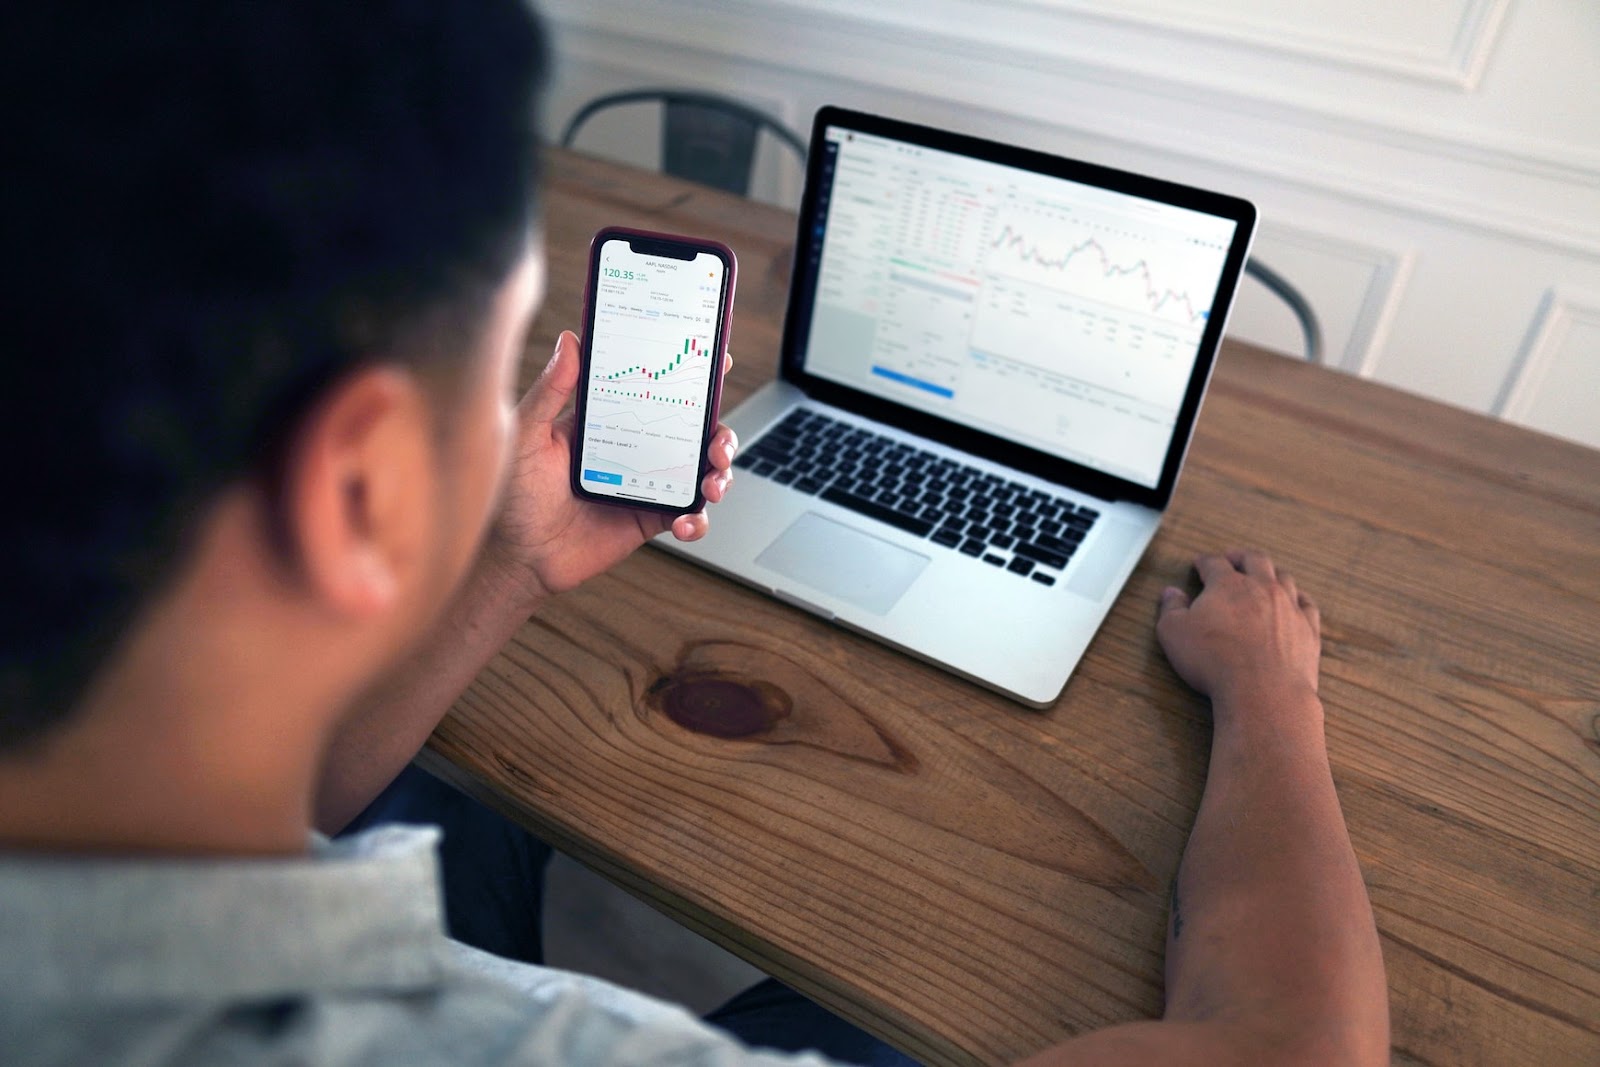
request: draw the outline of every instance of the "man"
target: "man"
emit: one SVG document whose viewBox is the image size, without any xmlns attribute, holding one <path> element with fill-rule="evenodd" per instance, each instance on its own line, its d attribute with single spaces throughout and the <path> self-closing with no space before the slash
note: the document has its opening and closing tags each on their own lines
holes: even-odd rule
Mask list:
<svg viewBox="0 0 1600 1067">
<path fill-rule="evenodd" d="M 666 521 L 576 502 L 566 488 L 577 343 L 565 332 L 536 386 L 511 406 L 523 336 L 543 291 L 533 116 L 544 63 L 542 36 L 522 2 L 174 3 L 14 6 L 0 35 L 11 180 L 2 217 L 15 281 L 6 318 L 5 612 L 0 668 L 0 1041 L 7 1063 L 759 1063 L 807 1047 L 855 1062 L 895 1062 L 895 1052 L 771 983 L 702 1022 L 666 1005 L 536 966 L 539 845 L 406 765 L 462 688 L 530 613 L 658 535 L 704 536 L 704 514 Z M 1165 1019 L 1115 1027 L 1040 1053 L 1038 1063 L 1377 1062 L 1388 1054 L 1382 957 L 1322 749 L 1317 610 L 1263 555 L 1245 552 L 1197 560 L 1202 594 L 1165 593 L 1157 632 L 1177 672 L 1214 701 L 1212 774 L 1172 899 Z M 735 438 L 724 427 L 710 444 L 707 498 L 727 492 Z M 420 813 L 445 822 L 442 906 L 433 832 L 384 824 Z M 471 897 L 488 868 L 523 876 Z"/>
</svg>

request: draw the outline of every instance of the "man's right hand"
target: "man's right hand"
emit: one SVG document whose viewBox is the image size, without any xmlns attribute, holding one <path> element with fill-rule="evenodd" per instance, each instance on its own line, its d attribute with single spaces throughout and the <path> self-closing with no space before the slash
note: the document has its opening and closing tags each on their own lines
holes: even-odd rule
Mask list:
<svg viewBox="0 0 1600 1067">
<path fill-rule="evenodd" d="M 1170 586 L 1162 592 L 1157 636 L 1173 668 L 1191 686 L 1218 704 L 1234 705 L 1237 698 L 1248 695 L 1274 694 L 1317 689 L 1320 654 L 1320 614 L 1315 604 L 1297 588 L 1293 578 L 1277 571 L 1268 555 L 1256 550 L 1235 550 L 1222 555 L 1202 555 L 1194 562 L 1204 590 L 1192 600 L 1181 590 Z"/>
<path fill-rule="evenodd" d="M 1194 561 L 1204 590 L 1192 599 L 1176 588 L 1164 589 L 1157 629 L 1161 644 L 1178 674 L 1212 701 L 1215 729 L 1205 790 L 1170 896 L 1163 1019 L 1125 1024 L 1074 1038 L 1037 1055 L 1027 1067 L 1131 1067 L 1135 1064 L 1387 1064 L 1390 1058 L 1387 989 L 1382 953 L 1360 868 L 1344 824 L 1323 738 L 1322 704 L 1316 691 L 1320 656 L 1320 621 L 1317 608 L 1262 552 L 1235 551 Z"/>
</svg>

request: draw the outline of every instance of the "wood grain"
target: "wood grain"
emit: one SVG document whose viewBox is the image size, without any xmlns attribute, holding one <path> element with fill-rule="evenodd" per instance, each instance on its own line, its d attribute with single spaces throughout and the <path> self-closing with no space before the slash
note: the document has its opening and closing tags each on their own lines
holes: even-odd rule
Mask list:
<svg viewBox="0 0 1600 1067">
<path fill-rule="evenodd" d="M 1160 1013 L 1165 896 L 1200 798 L 1209 739 L 1206 709 L 1164 664 L 1151 625 L 1160 588 L 1187 581 L 1194 553 L 1243 543 L 1267 547 L 1324 606 L 1324 692 L 1335 778 L 1372 897 L 1389 971 L 1396 1062 L 1432 1064 L 1600 1064 L 1600 454 L 1260 351 L 1226 346 L 1183 480 L 1164 527 L 1055 708 L 1036 713 L 648 549 L 541 612 L 485 671 L 433 737 L 429 762 L 635 893 L 931 1064 L 1003 1063 L 1085 1030 Z M 555 153 L 547 203 L 550 294 L 530 345 L 543 355 L 559 327 L 577 322 L 587 236 L 607 222 L 710 235 L 731 243 L 741 264 L 730 403 L 773 374 L 794 217 L 662 177 Z M 705 733 L 706 708 L 738 711 L 733 737 Z"/>
</svg>

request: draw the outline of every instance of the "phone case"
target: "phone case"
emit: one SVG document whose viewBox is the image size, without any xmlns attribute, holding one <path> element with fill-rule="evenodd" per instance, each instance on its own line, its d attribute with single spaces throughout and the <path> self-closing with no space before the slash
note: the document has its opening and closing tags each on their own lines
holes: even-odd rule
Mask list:
<svg viewBox="0 0 1600 1067">
<path fill-rule="evenodd" d="M 580 373 L 575 402 L 576 419 L 569 476 L 572 490 L 578 498 L 612 506 L 674 514 L 692 514 L 704 509 L 705 503 L 702 482 L 711 465 L 705 454 L 719 421 L 724 374 L 723 370 L 731 325 L 737 275 L 737 259 L 731 248 L 720 242 L 708 239 L 619 226 L 607 226 L 598 231 L 591 240 L 587 271 L 582 323 Z M 618 237 L 668 242 L 714 253 L 726 262 L 726 282 L 713 361 L 712 385 L 707 405 L 707 418 L 701 432 L 699 471 L 695 479 L 694 497 L 687 507 L 636 500 L 623 500 L 589 491 L 583 487 L 581 479 L 591 361 L 591 352 L 600 251 L 605 241 Z"/>
</svg>

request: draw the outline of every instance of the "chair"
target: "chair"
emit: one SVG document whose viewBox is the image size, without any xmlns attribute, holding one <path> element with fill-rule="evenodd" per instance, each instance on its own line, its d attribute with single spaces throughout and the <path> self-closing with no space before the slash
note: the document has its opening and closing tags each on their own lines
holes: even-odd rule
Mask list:
<svg viewBox="0 0 1600 1067">
<path fill-rule="evenodd" d="M 561 146 L 570 148 L 581 126 L 597 113 L 614 107 L 658 101 L 662 106 L 662 170 L 672 175 L 747 197 L 753 168 L 757 135 L 764 129 L 795 153 L 803 168 L 807 152 L 804 142 L 777 119 L 736 100 L 715 94 L 677 89 L 655 88 L 620 92 L 599 97 L 584 105 L 568 122 L 561 136 Z"/>
<path fill-rule="evenodd" d="M 1247 261 L 1244 269 L 1246 274 L 1256 278 L 1271 292 L 1283 300 L 1294 314 L 1299 323 L 1304 338 L 1305 358 L 1308 362 L 1322 363 L 1323 339 L 1320 323 L 1311 305 L 1299 290 L 1281 275 L 1252 256 Z"/>
</svg>

